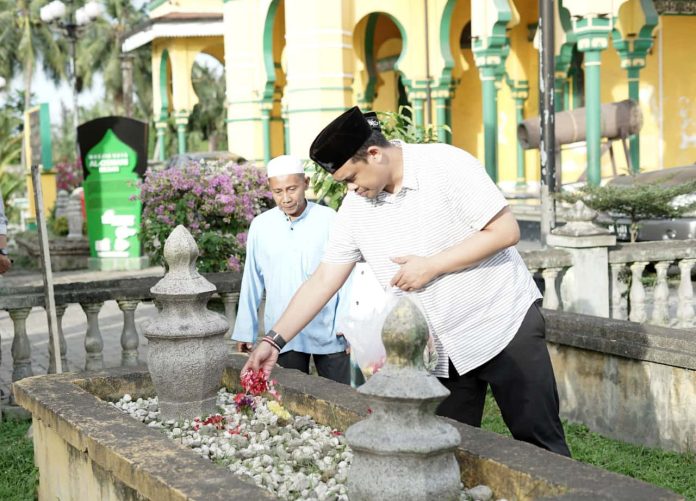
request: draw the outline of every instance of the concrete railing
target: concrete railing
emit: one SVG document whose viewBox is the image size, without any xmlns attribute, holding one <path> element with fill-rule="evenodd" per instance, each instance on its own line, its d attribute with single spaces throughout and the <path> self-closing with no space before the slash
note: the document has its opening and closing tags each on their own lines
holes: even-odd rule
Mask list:
<svg viewBox="0 0 696 501">
<path fill-rule="evenodd" d="M 696 262 L 696 239 L 664 242 L 642 242 L 615 246 L 610 248 L 608 254 L 610 268 L 611 306 L 611 319 L 628 319 L 635 322 L 682 328 L 693 328 L 695 318 L 691 272 Z M 647 290 L 643 282 L 646 268 L 654 268 L 656 277 L 654 286 Z M 670 270 L 678 269 L 679 278 L 677 287 L 671 287 L 667 276 Z M 676 310 L 670 312 L 670 305 L 676 305 Z"/>
<path fill-rule="evenodd" d="M 150 290 L 162 277 L 146 277 L 57 284 L 55 288 L 55 297 L 62 366 L 66 369 L 68 364 L 67 349 L 62 326 L 63 316 L 69 304 L 79 304 L 87 317 L 84 337 L 85 367 L 70 367 L 71 371 L 104 369 L 103 354 L 103 340 L 98 317 L 105 301 L 115 300 L 123 314 L 123 326 L 120 339 L 122 366 L 134 366 L 138 364 L 139 334 L 136 328 L 134 315 L 137 307 L 141 302 L 154 301 Z M 33 307 L 46 308 L 43 286 L 22 286 L 18 287 L 5 287 L 0 290 L 0 310 L 7 311 L 13 324 L 14 335 L 11 348 L 12 382 L 34 375 L 32 363 L 32 347 L 27 334 L 26 321 Z M 203 274 L 206 278 L 216 286 L 218 295 L 224 306 L 224 311 L 230 325 L 234 325 L 241 281 L 240 273 L 227 272 Z M 52 339 L 48 339 L 49 362 L 48 373 L 55 373 L 55 362 Z M 47 321 L 45 332 L 49 331 Z M 0 362 L 4 361 L 0 352 Z"/>
<path fill-rule="evenodd" d="M 550 248 L 545 250 L 521 251 L 520 253 L 529 271 L 536 277 L 543 278 L 544 288 L 543 308 L 558 310 L 563 310 L 563 302 L 560 295 L 559 286 L 560 279 L 564 274 L 573 264 L 573 258 L 566 250 Z"/>
<path fill-rule="evenodd" d="M 543 250 L 525 251 L 519 252 L 528 268 L 536 277 L 543 280 L 544 296 L 543 306 L 549 309 L 588 314 L 610 318 L 677 328 L 693 328 L 696 322 L 692 276 L 692 271 L 696 262 L 696 239 L 667 242 L 644 242 L 574 249 L 572 253 L 566 249 L 553 247 Z M 601 270 L 602 262 L 593 259 L 597 252 L 606 254 L 607 271 Z M 591 289 L 594 301 L 587 301 L 583 297 L 583 289 Z M 592 280 L 592 274 L 604 274 L 603 280 Z M 606 314 L 600 314 L 604 303 Z M 648 286 L 644 282 L 655 282 Z"/>
</svg>

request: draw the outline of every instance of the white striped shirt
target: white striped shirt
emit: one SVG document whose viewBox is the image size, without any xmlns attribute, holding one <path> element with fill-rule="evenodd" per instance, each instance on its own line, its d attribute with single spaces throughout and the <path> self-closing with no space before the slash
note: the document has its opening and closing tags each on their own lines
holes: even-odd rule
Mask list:
<svg viewBox="0 0 696 501">
<path fill-rule="evenodd" d="M 403 177 L 401 190 L 395 194 L 381 192 L 375 201 L 350 193 L 346 196 L 336 218 L 323 260 L 328 263 L 344 263 L 357 262 L 364 258 L 372 269 L 381 285 L 386 288 L 400 267 L 389 258 L 408 255 L 431 256 L 460 242 L 485 227 L 508 203 L 488 176 L 478 160 L 462 150 L 445 144 L 395 144 L 403 150 Z M 460 375 L 483 364 L 502 351 L 513 338 L 531 304 L 541 296 L 521 257 L 514 247 L 510 247 L 465 270 L 440 276 L 416 293 L 438 350 L 438 365 L 432 373 L 439 377 L 448 377 L 448 357 Z"/>
</svg>

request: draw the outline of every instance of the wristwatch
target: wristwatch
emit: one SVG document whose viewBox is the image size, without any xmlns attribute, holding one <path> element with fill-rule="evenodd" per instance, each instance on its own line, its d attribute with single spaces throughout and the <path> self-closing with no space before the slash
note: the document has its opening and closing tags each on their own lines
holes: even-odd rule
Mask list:
<svg viewBox="0 0 696 501">
<path fill-rule="evenodd" d="M 5 256 L 9 255 L 7 248 L 0 248 L 0 255 L 4 255 Z"/>
<path fill-rule="evenodd" d="M 265 336 L 282 350 L 286 344 L 286 341 L 282 338 L 280 334 L 271 329 Z"/>
</svg>

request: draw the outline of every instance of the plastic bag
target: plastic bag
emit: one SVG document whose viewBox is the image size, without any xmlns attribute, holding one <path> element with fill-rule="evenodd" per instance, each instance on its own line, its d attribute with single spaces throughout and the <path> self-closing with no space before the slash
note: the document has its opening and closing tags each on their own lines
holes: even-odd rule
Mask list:
<svg viewBox="0 0 696 501">
<path fill-rule="evenodd" d="M 338 331 L 342 332 L 350 345 L 353 357 L 366 379 L 377 372 L 383 365 L 386 359 L 386 352 L 381 337 L 381 333 L 384 321 L 399 299 L 390 288 L 387 292 L 381 287 L 373 273 L 366 263 L 357 263 L 352 280 L 349 312 L 346 318 L 340 319 Z"/>
</svg>

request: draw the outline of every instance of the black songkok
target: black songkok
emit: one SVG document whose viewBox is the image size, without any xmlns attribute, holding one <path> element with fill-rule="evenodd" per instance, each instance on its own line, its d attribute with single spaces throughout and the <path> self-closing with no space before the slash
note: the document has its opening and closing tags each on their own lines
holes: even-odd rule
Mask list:
<svg viewBox="0 0 696 501">
<path fill-rule="evenodd" d="M 355 106 L 342 114 L 325 127 L 314 140 L 310 148 L 309 157 L 327 171 L 332 174 L 345 164 L 360 148 L 371 135 L 373 128 L 358 107 Z"/>
</svg>

